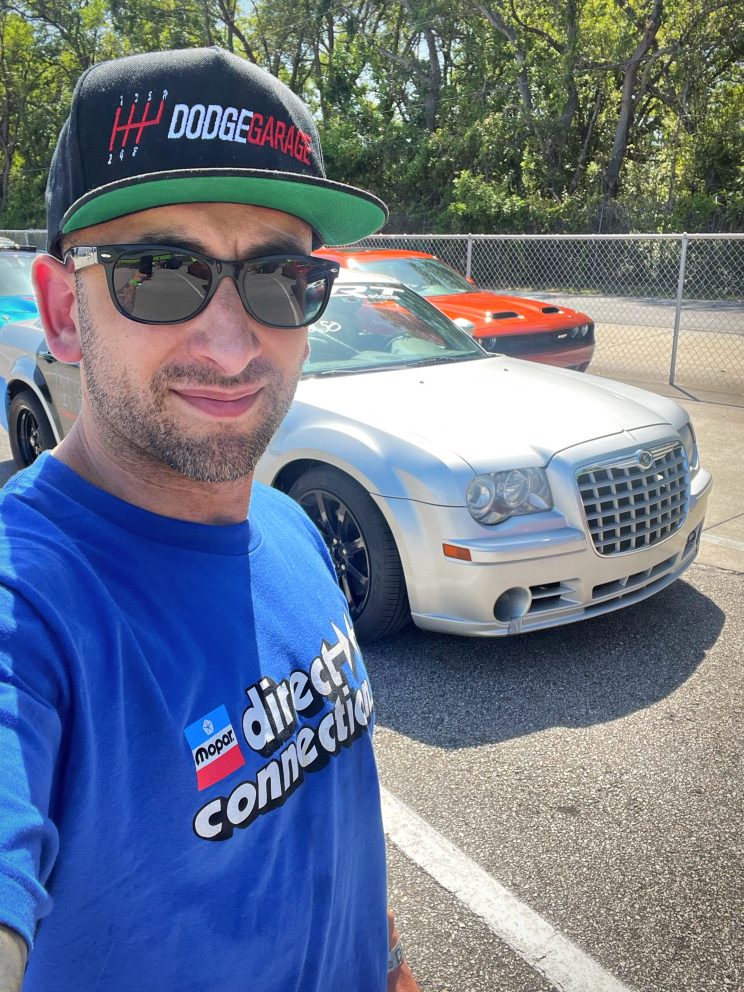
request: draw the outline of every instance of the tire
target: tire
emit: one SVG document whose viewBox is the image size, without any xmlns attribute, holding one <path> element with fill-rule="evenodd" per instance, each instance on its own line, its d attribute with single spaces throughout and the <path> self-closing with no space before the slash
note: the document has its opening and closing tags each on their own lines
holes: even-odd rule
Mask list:
<svg viewBox="0 0 744 992">
<path fill-rule="evenodd" d="M 358 639 L 368 642 L 391 636 L 410 623 L 410 611 L 403 572 L 395 541 L 380 511 L 364 488 L 345 474 L 333 468 L 318 466 L 300 476 L 289 489 L 289 495 L 301 505 L 320 532 L 332 558 L 341 589 L 345 594 Z"/>
<path fill-rule="evenodd" d="M 30 390 L 23 390 L 16 395 L 11 402 L 9 410 L 9 437 L 12 454 L 15 462 L 19 468 L 28 467 L 44 450 L 54 447 L 57 442 L 46 414 L 38 398 Z"/>
</svg>

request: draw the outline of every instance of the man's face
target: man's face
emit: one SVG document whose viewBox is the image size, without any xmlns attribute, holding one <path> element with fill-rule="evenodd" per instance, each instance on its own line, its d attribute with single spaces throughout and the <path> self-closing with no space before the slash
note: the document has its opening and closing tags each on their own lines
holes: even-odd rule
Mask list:
<svg viewBox="0 0 744 992">
<path fill-rule="evenodd" d="M 112 453 L 160 461 L 188 478 L 204 482 L 230 482 L 250 475 L 290 406 L 307 352 L 306 329 L 276 329 L 260 324 L 245 311 L 233 280 L 224 279 L 206 309 L 186 323 L 170 325 L 145 325 L 127 319 L 116 310 L 110 298 L 102 266 L 92 266 L 76 275 L 77 311 L 82 357 L 83 411 Z M 307 223 L 278 211 L 236 204 L 186 204 L 153 209 L 86 229 L 75 236 L 75 243 L 92 245 L 133 243 L 186 244 L 215 258 L 232 259 L 278 254 L 309 254 L 313 235 Z"/>
</svg>

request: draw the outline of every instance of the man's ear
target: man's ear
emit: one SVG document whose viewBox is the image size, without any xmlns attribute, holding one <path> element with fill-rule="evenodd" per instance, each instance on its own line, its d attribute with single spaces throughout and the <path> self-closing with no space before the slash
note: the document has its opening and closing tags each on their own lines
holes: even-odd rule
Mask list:
<svg viewBox="0 0 744 992">
<path fill-rule="evenodd" d="M 42 323 L 50 350 L 58 360 L 68 363 L 80 362 L 82 355 L 76 317 L 75 276 L 61 261 L 50 255 L 42 254 L 35 257 L 32 269 L 32 278 Z"/>
</svg>

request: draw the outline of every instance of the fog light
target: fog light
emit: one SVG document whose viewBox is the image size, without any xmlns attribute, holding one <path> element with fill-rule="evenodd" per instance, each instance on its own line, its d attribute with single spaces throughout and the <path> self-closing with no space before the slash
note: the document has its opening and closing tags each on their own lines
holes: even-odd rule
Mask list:
<svg viewBox="0 0 744 992">
<path fill-rule="evenodd" d="M 684 554 L 688 553 L 693 547 L 699 550 L 700 538 L 702 531 L 702 524 L 700 524 L 688 535 Z"/>
<path fill-rule="evenodd" d="M 508 623 L 513 620 L 523 617 L 529 609 L 531 602 L 531 594 L 527 589 L 520 587 L 513 587 L 501 594 L 496 601 L 493 612 L 496 619 L 503 623 Z"/>
</svg>

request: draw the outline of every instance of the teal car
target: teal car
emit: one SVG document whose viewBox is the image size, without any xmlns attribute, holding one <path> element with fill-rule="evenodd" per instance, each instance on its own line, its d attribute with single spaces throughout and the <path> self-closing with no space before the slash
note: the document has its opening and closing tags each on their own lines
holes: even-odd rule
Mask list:
<svg viewBox="0 0 744 992">
<path fill-rule="evenodd" d="M 38 314 L 31 281 L 31 267 L 35 251 L 33 247 L 27 248 L 10 244 L 6 246 L 0 243 L 0 326 L 12 321 L 34 319 Z"/>
</svg>

